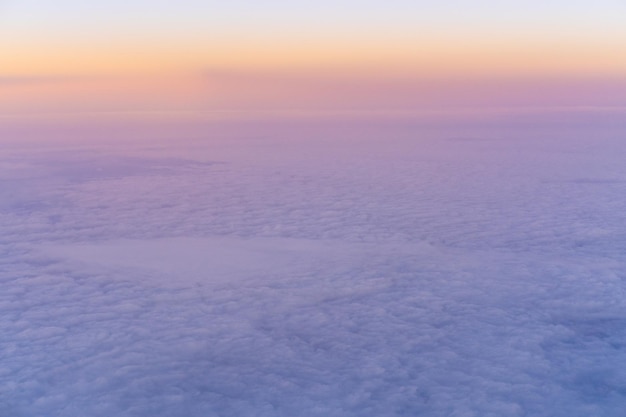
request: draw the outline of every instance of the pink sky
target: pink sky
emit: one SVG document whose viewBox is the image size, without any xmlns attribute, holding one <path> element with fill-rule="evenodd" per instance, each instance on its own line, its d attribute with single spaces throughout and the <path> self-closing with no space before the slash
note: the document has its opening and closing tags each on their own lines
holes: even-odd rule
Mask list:
<svg viewBox="0 0 626 417">
<path fill-rule="evenodd" d="M 590 8 L 572 4 L 507 6 L 491 1 L 458 2 L 455 8 L 400 1 L 393 7 L 382 7 L 378 2 L 303 2 L 296 7 L 277 1 L 261 8 L 241 1 L 226 5 L 188 0 L 176 6 L 161 2 L 116 2 L 97 8 L 75 0 L 62 0 L 52 5 L 36 0 L 24 2 L 8 2 L 0 12 L 0 115 L 13 117 L 59 113 L 135 112 L 392 111 L 514 107 L 626 107 L 626 48 L 626 31 L 616 18 L 623 9 L 616 2 L 602 1 Z"/>
</svg>

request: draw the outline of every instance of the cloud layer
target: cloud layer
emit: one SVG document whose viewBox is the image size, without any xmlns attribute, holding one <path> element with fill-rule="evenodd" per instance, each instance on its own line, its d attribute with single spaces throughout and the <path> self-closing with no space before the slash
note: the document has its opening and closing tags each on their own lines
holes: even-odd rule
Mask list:
<svg viewBox="0 0 626 417">
<path fill-rule="evenodd" d="M 619 367 L 625 361 L 624 246 L 624 144 L 612 130 L 594 129 L 594 137 L 542 127 L 532 131 L 494 125 L 452 132 L 446 128 L 365 129 L 345 126 L 307 131 L 285 122 L 288 127 L 260 125 L 225 135 L 202 124 L 195 136 L 182 129 L 176 141 L 123 141 L 119 130 L 81 129 L 84 140 L 57 132 L 53 140 L 34 132 L 29 141 L 6 143 L 0 162 L 0 283 L 0 323 L 4 333 L 0 345 L 0 411 L 2 415 L 185 416 L 414 416 L 621 416 L 626 402 L 626 374 Z M 106 141 L 107 132 L 119 140 Z"/>
</svg>

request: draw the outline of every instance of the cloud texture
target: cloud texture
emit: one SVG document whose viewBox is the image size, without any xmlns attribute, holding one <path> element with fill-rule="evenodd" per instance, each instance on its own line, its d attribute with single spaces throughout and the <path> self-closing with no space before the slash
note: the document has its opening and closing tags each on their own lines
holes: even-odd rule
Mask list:
<svg viewBox="0 0 626 417">
<path fill-rule="evenodd" d="M 0 329 L 0 414 L 15 416 L 212 416 L 235 415 L 264 416 L 620 416 L 626 404 L 626 349 L 624 226 L 626 173 L 623 162 L 624 142 L 615 138 L 615 130 L 594 129 L 594 136 L 544 128 L 518 130 L 519 125 L 464 128 L 452 133 L 448 128 L 361 129 L 339 124 L 330 130 L 281 125 L 220 134 L 204 125 L 194 134 L 181 130 L 176 140 L 122 141 L 118 130 L 81 129 L 81 138 L 57 133 L 53 141 L 34 130 L 28 141 L 5 141 L 0 161 Z M 6 130 L 24 136 L 24 130 Z"/>
</svg>

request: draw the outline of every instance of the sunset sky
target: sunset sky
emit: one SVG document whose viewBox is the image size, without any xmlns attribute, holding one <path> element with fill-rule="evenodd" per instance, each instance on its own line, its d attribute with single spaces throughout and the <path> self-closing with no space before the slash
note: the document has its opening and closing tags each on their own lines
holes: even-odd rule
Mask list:
<svg viewBox="0 0 626 417">
<path fill-rule="evenodd" d="M 520 106 L 598 107 L 626 105 L 626 4 L 622 1 L 547 1 L 519 2 L 490 0 L 437 2 L 413 1 L 241 1 L 220 2 L 203 0 L 163 1 L 134 0 L 99 3 L 79 1 L 0 0 L 0 113 L 10 115 L 58 112 L 211 111 L 305 110 L 334 111 Z"/>
</svg>

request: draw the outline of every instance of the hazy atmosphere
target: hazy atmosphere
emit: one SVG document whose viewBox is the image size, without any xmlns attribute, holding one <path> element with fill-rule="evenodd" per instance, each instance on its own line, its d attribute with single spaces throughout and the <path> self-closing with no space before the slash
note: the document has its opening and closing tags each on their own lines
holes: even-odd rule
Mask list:
<svg viewBox="0 0 626 417">
<path fill-rule="evenodd" d="M 564 2 L 457 1 L 439 5 L 418 1 L 267 1 L 112 1 L 101 4 L 79 1 L 0 1 L 0 306 L 0 416 L 23 417 L 130 416 L 230 416 L 621 417 L 626 407 L 626 79 L 626 2 Z"/>
</svg>

